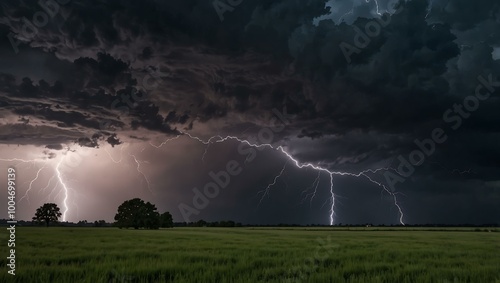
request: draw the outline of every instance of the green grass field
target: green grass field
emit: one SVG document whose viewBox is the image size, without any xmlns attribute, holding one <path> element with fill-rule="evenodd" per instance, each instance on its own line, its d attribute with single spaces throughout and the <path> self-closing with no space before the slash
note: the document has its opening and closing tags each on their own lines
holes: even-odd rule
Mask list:
<svg viewBox="0 0 500 283">
<path fill-rule="evenodd" d="M 122 230 L 115 228 L 65 228 L 61 227 L 39 228 L 18 227 L 16 233 L 16 276 L 8 275 L 6 266 L 7 246 L 7 233 L 1 233 L 3 241 L 0 282 L 198 282 L 421 282 L 500 282 L 500 233 L 474 232 L 470 228 L 463 231 L 432 231 L 399 229 L 380 231 L 372 229 L 360 229 L 348 231 L 326 228 L 309 229 L 303 228 L 284 229 L 258 228 L 178 228 L 163 230 Z"/>
</svg>

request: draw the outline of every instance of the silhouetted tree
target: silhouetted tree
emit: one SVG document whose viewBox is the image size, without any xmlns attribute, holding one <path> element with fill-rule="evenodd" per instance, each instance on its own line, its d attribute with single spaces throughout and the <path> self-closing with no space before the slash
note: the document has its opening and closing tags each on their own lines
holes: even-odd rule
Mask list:
<svg viewBox="0 0 500 283">
<path fill-rule="evenodd" d="M 37 209 L 35 215 L 32 219 L 33 219 L 33 221 L 41 223 L 41 222 L 45 222 L 47 227 L 49 226 L 50 222 L 57 222 L 60 216 L 62 215 L 58 206 L 54 203 L 46 203 Z"/>
<path fill-rule="evenodd" d="M 235 222 L 233 221 L 220 221 L 219 223 L 219 227 L 233 227 L 235 226 Z"/>
<path fill-rule="evenodd" d="M 207 222 L 201 219 L 199 220 L 195 223 L 195 226 L 200 227 L 205 227 L 207 224 Z"/>
<path fill-rule="evenodd" d="M 114 218 L 116 221 L 116 225 L 120 228 L 127 228 L 132 227 L 136 229 L 143 228 L 154 229 L 158 229 L 160 226 L 160 216 L 155 206 L 149 202 L 145 203 L 142 199 L 137 198 L 126 201 L 118 207 L 118 211 Z"/>
<path fill-rule="evenodd" d="M 173 226 L 173 219 L 171 214 L 168 211 L 161 214 L 160 219 L 160 224 L 162 228 L 172 228 Z"/>
<path fill-rule="evenodd" d="M 106 225 L 106 221 L 105 220 L 101 220 L 97 221 L 98 220 L 94 221 L 94 226 L 97 227 L 104 227 Z"/>
</svg>

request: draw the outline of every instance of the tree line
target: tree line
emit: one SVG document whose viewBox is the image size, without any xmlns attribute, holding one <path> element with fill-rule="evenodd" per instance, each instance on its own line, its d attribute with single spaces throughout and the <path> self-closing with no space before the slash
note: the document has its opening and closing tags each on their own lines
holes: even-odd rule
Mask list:
<svg viewBox="0 0 500 283">
<path fill-rule="evenodd" d="M 69 225 L 103 227 L 115 226 L 120 228 L 149 229 L 153 229 L 179 227 L 331 227 L 331 225 L 317 224 L 299 225 L 301 224 L 287 224 L 283 223 L 270 225 L 260 224 L 244 224 L 235 222 L 230 220 L 210 222 L 200 220 L 193 222 L 174 222 L 171 214 L 167 211 L 161 214 L 158 211 L 155 205 L 149 202 L 145 202 L 138 198 L 125 201 L 120 205 L 114 218 L 115 222 L 111 224 L 103 220 L 99 220 L 92 223 L 85 220 Z M 369 223 L 363 224 L 344 224 L 340 223 L 332 226 L 346 228 L 346 229 L 358 227 L 403 227 L 407 228 L 414 227 L 428 227 L 432 228 L 443 227 L 476 227 L 480 228 L 489 227 L 500 227 L 500 223 L 472 224 L 467 223 L 451 225 L 449 224 L 407 224 L 403 226 L 399 224 L 394 225 L 376 224 Z M 44 224 L 48 227 L 51 223 L 57 223 L 62 214 L 56 203 L 46 203 L 37 209 L 34 217 L 32 223 L 40 225 Z M 17 222 L 22 225 L 30 225 L 31 223 L 22 220 Z M 0 219 L 0 225 L 7 224 L 8 219 Z"/>
<path fill-rule="evenodd" d="M 167 211 L 161 214 L 158 211 L 155 205 L 149 202 L 145 202 L 137 197 L 123 202 L 118 208 L 118 210 L 114 218 L 115 222 L 114 225 L 119 228 L 131 228 L 138 229 L 142 228 L 147 229 L 172 228 L 174 226 L 172 215 Z M 45 224 L 48 228 L 51 223 L 59 222 L 58 221 L 62 214 L 59 207 L 54 203 L 46 203 L 36 210 L 35 215 L 32 219 L 34 223 Z M 106 226 L 106 222 L 103 220 L 93 222 L 95 227 Z M 86 220 L 80 221 L 77 223 L 82 226 L 88 226 L 88 222 Z"/>
</svg>

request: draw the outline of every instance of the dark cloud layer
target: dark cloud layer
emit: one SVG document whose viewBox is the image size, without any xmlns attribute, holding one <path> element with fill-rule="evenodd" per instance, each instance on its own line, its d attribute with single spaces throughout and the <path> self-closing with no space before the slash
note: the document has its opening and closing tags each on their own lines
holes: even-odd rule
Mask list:
<svg viewBox="0 0 500 283">
<path fill-rule="evenodd" d="M 332 170 L 355 172 L 387 165 L 397 166 L 397 156 L 407 156 L 417 147 L 413 141 L 430 138 L 434 128 L 442 127 L 449 137 L 409 179 L 396 187 L 407 195 L 404 200 L 411 222 L 453 222 L 453 214 L 462 209 L 461 203 L 474 198 L 469 210 L 484 208 L 490 213 L 477 212 L 477 219 L 464 218 L 464 222 L 497 222 L 500 211 L 493 206 L 498 203 L 499 153 L 500 92 L 497 87 L 456 130 L 450 127 L 455 124 L 442 119 L 445 112 L 475 93 L 479 76 L 500 81 L 500 61 L 491 56 L 500 45 L 500 7 L 496 0 L 468 1 L 457 0 L 411 1 L 243 1 L 232 10 L 223 12 L 223 21 L 210 1 L 67 1 L 44 23 L 35 28 L 28 26 L 40 20 L 32 17 L 37 11 L 46 11 L 35 1 L 12 1 L 1 3 L 0 20 L 0 56 L 5 63 L 0 68 L 0 143 L 38 146 L 59 153 L 67 143 L 90 148 L 157 142 L 159 137 L 172 138 L 186 131 L 206 137 L 217 134 L 244 137 L 255 135 L 272 120 L 273 109 L 284 110 L 294 117 L 272 142 L 285 145 L 299 161 L 320 164 Z M 317 216 L 282 215 L 269 208 L 245 218 L 231 205 L 244 202 L 248 194 L 268 181 L 267 173 L 253 169 L 263 182 L 237 181 L 242 194 L 219 197 L 220 207 L 206 210 L 200 217 L 211 218 L 231 211 L 245 221 L 310 222 Z M 341 44 L 354 46 L 359 34 L 378 20 L 386 23 L 368 43 L 346 59 Z M 343 186 L 352 187 L 363 205 L 370 207 L 372 196 L 361 189 L 370 186 L 355 180 L 341 180 Z M 343 222 L 365 222 L 366 214 L 342 212 Z M 453 203 L 444 213 L 437 200 L 453 192 Z M 436 213 L 418 214 L 418 204 L 429 206 Z M 237 158 L 234 152 L 223 155 L 221 148 L 220 160 Z M 382 211 L 373 222 L 385 222 L 387 212 Z M 276 199 L 271 199 L 275 209 L 287 206 Z M 189 178 L 200 182 L 205 174 L 194 174 Z M 179 200 L 188 201 L 191 196 L 189 189 L 184 194 Z M 164 164 L 160 158 L 151 157 L 152 163 Z M 271 162 L 271 158 L 259 156 L 261 163 Z M 269 214 L 282 216 L 268 219 Z M 278 191 L 285 185 L 277 183 Z"/>
</svg>

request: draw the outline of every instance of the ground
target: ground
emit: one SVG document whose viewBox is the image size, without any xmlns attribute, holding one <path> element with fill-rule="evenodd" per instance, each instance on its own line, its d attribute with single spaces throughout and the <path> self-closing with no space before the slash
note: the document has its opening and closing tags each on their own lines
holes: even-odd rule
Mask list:
<svg viewBox="0 0 500 283">
<path fill-rule="evenodd" d="M 475 231 L 471 228 L 436 230 L 404 228 L 382 230 L 376 227 L 350 229 L 320 228 L 180 228 L 153 230 L 141 230 L 110 228 L 18 227 L 16 231 L 16 276 L 7 274 L 6 257 L 2 255 L 0 282 L 197 282 L 383 282 L 500 282 L 500 232 Z M 7 243 L 6 233 L 2 233 L 2 242 Z M 5 243 L 2 254 L 7 254 L 7 248 Z"/>
</svg>

